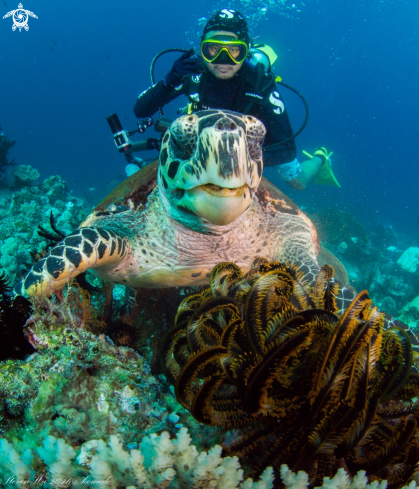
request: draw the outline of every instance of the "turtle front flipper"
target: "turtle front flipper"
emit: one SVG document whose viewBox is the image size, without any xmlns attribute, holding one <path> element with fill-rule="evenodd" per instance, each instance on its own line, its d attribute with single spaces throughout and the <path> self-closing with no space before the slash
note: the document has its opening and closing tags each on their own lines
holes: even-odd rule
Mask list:
<svg viewBox="0 0 419 489">
<path fill-rule="evenodd" d="M 126 238 L 118 236 L 114 231 L 101 228 L 83 228 L 68 236 L 32 267 L 25 277 L 15 288 L 15 293 L 26 296 L 32 296 L 49 295 L 55 291 L 61 289 L 68 281 L 86 270 L 106 266 L 114 266 L 122 260 L 130 250 L 130 244 Z"/>
</svg>

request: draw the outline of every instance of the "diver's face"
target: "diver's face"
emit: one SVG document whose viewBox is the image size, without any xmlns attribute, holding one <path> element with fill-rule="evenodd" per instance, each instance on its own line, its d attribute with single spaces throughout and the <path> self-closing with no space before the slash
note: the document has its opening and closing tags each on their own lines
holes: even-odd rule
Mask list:
<svg viewBox="0 0 419 489">
<path fill-rule="evenodd" d="M 213 74 L 217 79 L 225 80 L 233 78 L 240 69 L 242 67 L 243 63 L 231 65 L 229 64 L 224 64 L 210 63 L 206 61 L 205 62 L 209 72 Z M 207 40 L 213 36 L 220 35 L 229 35 L 238 38 L 236 34 L 228 31 L 224 31 L 220 30 L 220 31 L 209 31 L 205 37 Z"/>
</svg>

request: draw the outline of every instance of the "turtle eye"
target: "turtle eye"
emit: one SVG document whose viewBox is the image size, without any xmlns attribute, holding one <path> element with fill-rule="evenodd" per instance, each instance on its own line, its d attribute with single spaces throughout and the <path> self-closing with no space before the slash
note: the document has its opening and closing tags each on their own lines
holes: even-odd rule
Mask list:
<svg viewBox="0 0 419 489">
<path fill-rule="evenodd" d="M 252 159 L 256 160 L 261 158 L 262 153 L 262 145 L 266 132 L 265 125 L 257 119 L 253 117 L 249 116 L 245 116 L 245 121 L 247 129 L 246 133 L 249 152 Z"/>
</svg>

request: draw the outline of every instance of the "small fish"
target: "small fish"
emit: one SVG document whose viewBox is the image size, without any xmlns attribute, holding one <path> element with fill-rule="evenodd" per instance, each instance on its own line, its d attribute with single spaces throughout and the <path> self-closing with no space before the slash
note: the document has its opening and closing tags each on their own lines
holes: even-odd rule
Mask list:
<svg viewBox="0 0 419 489">
<path fill-rule="evenodd" d="M 53 44 L 57 44 L 57 40 L 56 42 L 55 40 L 51 38 L 52 39 L 50 39 Z"/>
<path fill-rule="evenodd" d="M 2 3 L 6 6 L 8 6 L 7 2 L 4 0 L 2 0 Z"/>
<path fill-rule="evenodd" d="M 53 51 L 56 50 L 51 46 L 49 46 L 49 49 Z"/>
<path fill-rule="evenodd" d="M 110 57 L 106 54 L 104 54 L 104 57 L 109 60 L 110 60 Z"/>
</svg>

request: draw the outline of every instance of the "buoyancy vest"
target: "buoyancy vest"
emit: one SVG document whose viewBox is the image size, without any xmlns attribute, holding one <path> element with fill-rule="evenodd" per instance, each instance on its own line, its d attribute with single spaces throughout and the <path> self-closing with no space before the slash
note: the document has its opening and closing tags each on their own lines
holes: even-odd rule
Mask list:
<svg viewBox="0 0 419 489">
<path fill-rule="evenodd" d="M 258 63 L 255 67 L 245 63 L 242 69 L 245 73 L 241 73 L 238 79 L 239 87 L 239 92 L 237 97 L 238 105 L 234 110 L 244 114 L 248 113 L 254 105 L 264 106 L 269 100 L 269 96 L 275 88 L 275 76 L 272 72 L 267 74 L 262 63 Z M 209 79 L 213 75 L 206 71 L 201 75 L 194 75 L 188 78 L 187 83 L 184 84 L 185 94 L 189 100 L 188 113 L 211 108 L 204 105 L 205 95 Z"/>
</svg>

